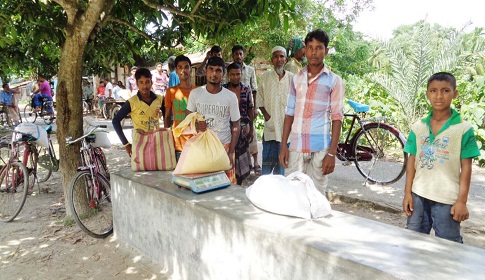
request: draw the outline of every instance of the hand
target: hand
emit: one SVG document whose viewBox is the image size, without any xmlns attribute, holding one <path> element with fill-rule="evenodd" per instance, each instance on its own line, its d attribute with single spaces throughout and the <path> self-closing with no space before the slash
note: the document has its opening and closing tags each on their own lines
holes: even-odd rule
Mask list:
<svg viewBox="0 0 485 280">
<path fill-rule="evenodd" d="M 230 161 L 231 170 L 233 167 L 234 169 L 234 161 L 235 155 L 235 151 L 228 151 L 227 154 Z"/>
<path fill-rule="evenodd" d="M 242 126 L 241 127 L 241 135 L 244 136 L 248 136 L 249 132 L 248 126 L 246 125 Z"/>
<path fill-rule="evenodd" d="M 323 175 L 327 175 L 333 172 L 335 167 L 335 156 L 331 156 L 327 154 L 322 161 L 322 173 Z"/>
<path fill-rule="evenodd" d="M 408 217 L 411 216 L 411 215 L 413 211 L 413 199 L 412 194 L 405 194 L 402 205 L 403 205 L 403 210 Z"/>
<path fill-rule="evenodd" d="M 466 203 L 462 202 L 456 202 L 451 208 L 450 213 L 453 217 L 453 220 L 459 222 L 461 222 L 466 220 L 469 218 L 469 214 L 468 210 L 466 206 Z"/>
<path fill-rule="evenodd" d="M 281 164 L 285 169 L 288 168 L 289 154 L 289 153 L 286 143 L 285 145 L 281 144 L 280 152 L 279 157 L 280 166 Z"/>
<path fill-rule="evenodd" d="M 131 158 L 132 154 L 132 144 L 129 144 L 124 147 L 126 151 Z"/>
<path fill-rule="evenodd" d="M 195 125 L 196 127 L 197 132 L 202 131 L 202 132 L 206 131 L 207 127 L 207 125 L 206 121 L 196 121 Z"/>
<path fill-rule="evenodd" d="M 253 127 L 250 123 L 251 127 L 249 131 L 247 136 L 248 140 L 248 143 L 251 143 L 253 141 L 254 137 L 254 132 Z"/>
</svg>

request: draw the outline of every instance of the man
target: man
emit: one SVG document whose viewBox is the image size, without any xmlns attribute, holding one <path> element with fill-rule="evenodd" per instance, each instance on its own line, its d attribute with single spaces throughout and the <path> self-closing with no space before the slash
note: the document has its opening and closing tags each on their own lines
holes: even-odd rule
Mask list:
<svg viewBox="0 0 485 280">
<path fill-rule="evenodd" d="M 191 62 L 189 58 L 183 55 L 178 55 L 175 60 L 176 72 L 180 80 L 180 84 L 177 85 L 168 89 L 166 93 L 164 107 L 165 105 L 164 128 L 175 127 L 185 119 L 188 100 L 191 92 L 195 87 L 191 83 Z M 180 137 L 174 137 L 176 155 L 177 161 L 180 156 L 183 147 L 185 143 L 192 135 L 180 135 Z"/>
<path fill-rule="evenodd" d="M 17 102 L 18 98 L 14 95 L 20 96 L 20 91 L 17 89 L 10 89 L 9 85 L 7 83 L 2 85 L 3 91 L 0 92 L 0 102 L 6 105 L 7 107 L 8 113 L 10 117 L 13 121 L 13 125 L 17 125 L 20 121 L 18 104 Z"/>
<path fill-rule="evenodd" d="M 110 82 L 108 78 L 104 78 L 103 81 L 104 79 L 105 89 L 105 96 L 109 97 L 107 98 L 112 98 L 113 96 L 113 86 L 111 82 Z"/>
<path fill-rule="evenodd" d="M 287 57 L 285 47 L 277 46 L 272 49 L 271 61 L 273 65 L 273 70 L 268 71 L 261 76 L 260 81 L 260 90 L 257 96 L 258 98 L 257 103 L 264 117 L 265 123 L 263 137 L 262 175 L 272 174 L 284 174 L 284 169 L 280 166 L 279 161 L 280 146 L 282 139 L 283 129 L 283 125 L 285 117 L 285 111 L 290 90 L 290 84 L 293 77 L 293 73 L 284 70 Z"/>
<path fill-rule="evenodd" d="M 244 51 L 244 47 L 240 45 L 235 45 L 232 49 L 232 55 L 233 61 L 241 66 L 242 70 L 241 82 L 246 85 L 250 86 L 252 90 L 254 105 L 254 118 L 256 118 L 258 114 L 257 110 L 256 97 L 258 89 L 256 78 L 256 74 L 254 68 L 244 63 L 245 54 Z M 258 140 L 255 132 L 253 139 L 250 143 L 250 152 L 253 158 L 254 166 L 254 172 L 257 176 L 261 175 L 261 168 L 258 162 L 258 148 L 257 144 Z M 253 128 L 254 132 L 256 130 Z"/>
<path fill-rule="evenodd" d="M 210 57 L 218 57 L 222 58 L 222 50 L 220 46 L 216 45 L 214 45 L 206 54 L 206 56 L 201 64 L 197 67 L 196 74 L 197 76 L 201 77 L 205 77 L 205 69 L 207 61 Z"/>
<path fill-rule="evenodd" d="M 33 93 L 34 96 L 33 99 L 34 106 L 36 111 L 40 112 L 41 111 L 41 107 L 43 103 L 43 99 L 45 98 L 50 101 L 53 101 L 51 92 L 51 88 L 49 83 L 45 78 L 43 75 L 38 75 L 39 88 L 35 91 Z M 47 110 L 50 114 L 50 118 L 53 119 L 54 117 L 54 112 L 52 107 L 50 106 L 46 106 L 48 107 L 43 109 Z"/>
<path fill-rule="evenodd" d="M 131 91 L 131 96 L 133 96 L 137 94 L 138 90 L 138 88 L 135 77 L 135 74 L 138 68 L 139 67 L 133 66 L 131 69 L 131 76 L 129 76 L 126 80 L 126 88 Z"/>
<path fill-rule="evenodd" d="M 328 52 L 329 37 L 325 31 L 318 29 L 308 33 L 305 39 L 306 53 L 308 65 L 295 75 L 291 84 L 283 130 L 283 134 L 279 159 L 282 166 L 286 168 L 285 173 L 289 174 L 298 170 L 310 176 L 321 193 L 325 194 L 327 182 L 327 175 L 333 172 L 335 167 L 335 160 L 343 115 L 343 99 L 345 90 L 343 80 L 324 65 L 324 59 Z M 287 144 L 290 138 L 290 145 L 288 149 Z"/>
<path fill-rule="evenodd" d="M 175 71 L 175 56 L 172 56 L 168 58 L 168 64 L 170 72 L 169 76 L 168 87 L 169 88 L 178 85 L 180 82 L 180 80 Z"/>
<path fill-rule="evenodd" d="M 227 68 L 227 74 L 229 78 L 229 83 L 222 85 L 226 88 L 235 93 L 238 99 L 241 118 L 240 122 L 241 127 L 240 135 L 236 146 L 235 155 L 235 163 L 237 184 L 241 185 L 243 180 L 248 177 L 250 173 L 251 157 L 249 150 L 249 142 L 251 142 L 254 134 L 254 128 L 253 124 L 254 116 L 252 92 L 250 87 L 241 83 L 241 66 L 236 63 L 232 63 Z"/>
<path fill-rule="evenodd" d="M 160 95 L 165 96 L 165 92 L 168 82 L 168 78 L 166 74 L 163 70 L 163 64 L 159 61 L 156 65 L 156 69 L 153 74 L 152 78 L 153 86 L 153 90 L 156 94 Z"/>
<path fill-rule="evenodd" d="M 206 74 L 207 84 L 193 90 L 190 94 L 188 102 L 186 115 L 196 111 L 201 115 L 205 117 L 205 123 L 201 124 L 197 123 L 198 130 L 205 130 L 208 126 L 217 136 L 226 149 L 231 165 L 231 170 L 226 173 L 231 181 L 231 183 L 236 183 L 234 164 L 235 148 L 239 137 L 240 129 L 240 116 L 238 102 L 236 95 L 232 92 L 222 87 L 222 80 L 225 70 L 225 64 L 222 58 L 216 57 L 212 57 L 208 59 L 206 67 Z"/>
<path fill-rule="evenodd" d="M 288 54 L 291 59 L 289 60 L 285 66 L 285 70 L 286 70 L 293 73 L 293 74 L 297 74 L 302 68 L 302 62 L 304 61 L 305 55 L 305 46 L 301 38 L 292 38 L 288 44 Z"/>
</svg>

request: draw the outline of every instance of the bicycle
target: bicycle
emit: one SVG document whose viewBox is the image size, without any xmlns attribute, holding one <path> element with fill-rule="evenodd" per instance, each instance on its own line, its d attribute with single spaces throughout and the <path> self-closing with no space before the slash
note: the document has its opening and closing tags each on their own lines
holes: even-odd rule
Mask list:
<svg viewBox="0 0 485 280">
<path fill-rule="evenodd" d="M 0 170 L 0 221 L 5 222 L 9 222 L 15 219 L 21 211 L 25 203 L 28 194 L 28 190 L 30 186 L 29 181 L 29 173 L 26 167 L 19 160 L 19 151 L 18 149 L 19 145 L 12 139 L 16 139 L 15 134 L 18 133 L 13 131 L 14 135 L 10 136 L 10 142 L 4 138 L 0 140 L 0 147 L 5 148 L 9 148 L 9 156 L 6 158 L 2 157 L 0 160 L 3 165 Z"/>
<path fill-rule="evenodd" d="M 96 132 L 98 128 L 106 128 L 106 125 L 97 125 L 86 134 L 74 140 L 70 137 L 66 138 L 67 146 L 82 141 L 80 150 L 82 163 L 69 185 L 68 194 L 68 200 L 70 209 L 75 221 L 81 229 L 89 235 L 96 238 L 105 238 L 113 232 L 113 224 L 111 202 L 111 190 L 109 180 L 109 173 L 106 162 L 106 159 L 100 147 L 96 147 Z"/>
<path fill-rule="evenodd" d="M 339 142 L 338 147 L 337 158 L 342 161 L 344 166 L 348 166 L 354 162 L 359 172 L 367 181 L 380 185 L 386 185 L 391 184 L 397 181 L 404 175 L 408 156 L 403 150 L 406 140 L 400 131 L 386 122 L 387 116 L 365 119 L 365 115 L 370 109 L 369 105 L 362 104 L 349 100 L 348 103 L 355 112 L 351 114 L 344 114 L 345 117 L 351 117 L 352 121 L 344 142 Z M 353 128 L 357 123 L 360 127 L 352 136 Z M 362 115 L 363 119 L 358 115 Z"/>
<path fill-rule="evenodd" d="M 8 127 L 13 128 L 14 126 L 12 118 L 10 116 L 8 109 L 8 105 L 5 103 L 0 103 L 0 124 L 4 127 Z"/>
<path fill-rule="evenodd" d="M 25 106 L 24 111 L 24 117 L 27 123 L 28 122 L 34 123 L 38 117 L 40 117 L 44 120 L 45 124 L 49 125 L 52 124 L 52 123 L 55 118 L 51 118 L 51 114 L 48 110 L 54 110 L 53 103 L 53 101 L 48 99 L 48 98 L 43 97 L 42 100 L 41 108 L 40 112 L 36 111 L 33 105 L 32 104 L 32 100 Z M 32 94 L 31 99 L 33 99 L 33 95 Z"/>
<path fill-rule="evenodd" d="M 29 171 L 29 176 L 34 178 L 31 181 L 41 183 L 47 181 L 51 176 L 53 172 L 57 172 L 59 168 L 59 161 L 56 156 L 50 136 L 52 133 L 52 126 L 50 125 L 43 129 L 47 132 L 47 147 L 39 145 L 34 142 L 36 139 L 32 138 L 28 138 L 24 137 L 23 141 L 21 143 L 21 147 L 24 147 L 23 154 L 23 163 Z"/>
</svg>

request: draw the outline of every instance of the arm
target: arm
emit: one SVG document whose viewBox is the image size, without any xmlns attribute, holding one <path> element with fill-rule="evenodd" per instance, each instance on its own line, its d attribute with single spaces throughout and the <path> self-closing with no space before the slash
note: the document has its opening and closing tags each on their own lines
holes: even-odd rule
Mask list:
<svg viewBox="0 0 485 280">
<path fill-rule="evenodd" d="M 239 121 L 231 122 L 231 140 L 229 149 L 227 153 L 230 161 L 231 167 L 234 167 L 235 149 L 237 143 L 239 138 L 240 130 L 240 121 L 238 120 Z"/>
<path fill-rule="evenodd" d="M 405 191 L 402 206 L 403 204 L 403 210 L 406 214 L 408 217 L 412 215 L 413 209 L 412 187 L 412 186 L 416 171 L 415 168 L 415 155 L 411 154 L 409 154 L 408 160 L 406 168 L 406 174 Z"/>
<path fill-rule="evenodd" d="M 124 133 L 121 125 L 121 121 L 131 112 L 131 106 L 129 102 L 125 102 L 120 110 L 114 118 L 113 117 L 112 123 L 115 130 L 121 142 L 124 146 L 126 151 L 129 155 L 131 158 L 131 145 L 128 141 Z"/>
<path fill-rule="evenodd" d="M 279 158 L 280 163 L 284 168 L 288 168 L 289 151 L 288 150 L 288 140 L 292 125 L 294 120 L 294 116 L 285 115 L 284 123 L 283 128 L 282 142 L 281 142 Z"/>
<path fill-rule="evenodd" d="M 331 144 L 327 153 L 322 162 L 322 172 L 324 176 L 333 172 L 335 167 L 335 159 L 337 151 L 339 139 L 340 138 L 341 128 L 342 123 L 341 120 L 334 120 L 332 121 Z"/>
<path fill-rule="evenodd" d="M 165 107 L 164 125 L 164 128 L 168 128 L 172 126 L 171 113 L 172 115 L 171 109 L 173 108 L 169 107 Z"/>
<path fill-rule="evenodd" d="M 207 61 L 210 57 L 210 52 L 209 50 L 206 54 L 206 56 L 201 64 L 197 67 L 196 71 L 196 75 L 200 77 L 203 76 L 205 76 L 205 68 Z"/>
<path fill-rule="evenodd" d="M 260 110 L 264 117 L 265 122 L 269 121 L 271 117 L 271 115 L 269 115 L 269 114 L 265 109 L 265 107 L 259 107 Z"/>
<path fill-rule="evenodd" d="M 472 169 L 472 158 L 461 159 L 461 169 L 459 185 L 459 190 L 458 197 L 454 205 L 452 206 L 450 215 L 453 215 L 453 220 L 460 222 L 467 220 L 469 217 L 469 213 L 466 204 L 467 202 L 470 185 Z"/>
</svg>

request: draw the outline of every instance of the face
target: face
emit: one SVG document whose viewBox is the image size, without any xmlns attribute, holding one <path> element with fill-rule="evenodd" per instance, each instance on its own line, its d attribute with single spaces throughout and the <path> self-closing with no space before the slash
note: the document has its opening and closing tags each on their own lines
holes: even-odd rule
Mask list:
<svg viewBox="0 0 485 280">
<path fill-rule="evenodd" d="M 305 55 L 306 48 L 304 47 L 302 48 L 296 52 L 295 52 L 294 56 L 296 60 L 297 59 L 299 61 L 303 60 L 302 59 Z"/>
<path fill-rule="evenodd" d="M 276 51 L 274 52 L 273 52 L 271 60 L 273 65 L 275 69 L 279 68 L 284 67 L 284 66 L 286 62 L 286 56 L 283 51 Z"/>
<path fill-rule="evenodd" d="M 235 84 L 239 84 L 241 79 L 241 69 L 231 69 L 228 73 L 229 78 L 230 82 L 230 83 Z"/>
<path fill-rule="evenodd" d="M 206 76 L 207 82 L 213 85 L 216 85 L 221 83 L 224 72 L 222 67 L 220 66 L 216 66 L 208 65 L 208 66 L 206 70 Z"/>
<path fill-rule="evenodd" d="M 131 69 L 131 74 L 134 76 L 136 72 L 137 69 L 133 69 L 132 71 Z"/>
<path fill-rule="evenodd" d="M 242 64 L 244 59 L 244 52 L 241 50 L 236 50 L 232 55 L 233 61 L 237 63 Z"/>
<path fill-rule="evenodd" d="M 162 66 L 163 65 L 159 64 L 156 66 L 156 70 L 159 72 L 163 71 L 162 70 Z"/>
<path fill-rule="evenodd" d="M 441 81 L 435 80 L 430 83 L 426 92 L 427 97 L 431 104 L 433 110 L 447 110 L 450 106 L 453 99 L 456 98 L 458 93 L 448 81 Z"/>
<path fill-rule="evenodd" d="M 176 70 L 177 76 L 178 74 L 180 80 L 188 80 L 190 77 L 190 66 L 188 62 L 186 61 L 179 61 L 177 65 Z"/>
<path fill-rule="evenodd" d="M 212 55 L 210 56 L 217 57 L 223 58 L 222 57 L 222 52 L 214 52 L 210 54 Z"/>
<path fill-rule="evenodd" d="M 136 81 L 140 94 L 143 96 L 149 96 L 151 87 L 152 87 L 152 82 L 151 78 L 150 78 L 142 76 Z"/>
<path fill-rule="evenodd" d="M 318 66 L 323 65 L 323 61 L 328 52 L 329 49 L 325 47 L 324 43 L 319 41 L 315 39 L 313 39 L 306 44 L 306 49 L 305 53 L 308 61 L 308 64 L 312 66 Z"/>
</svg>

